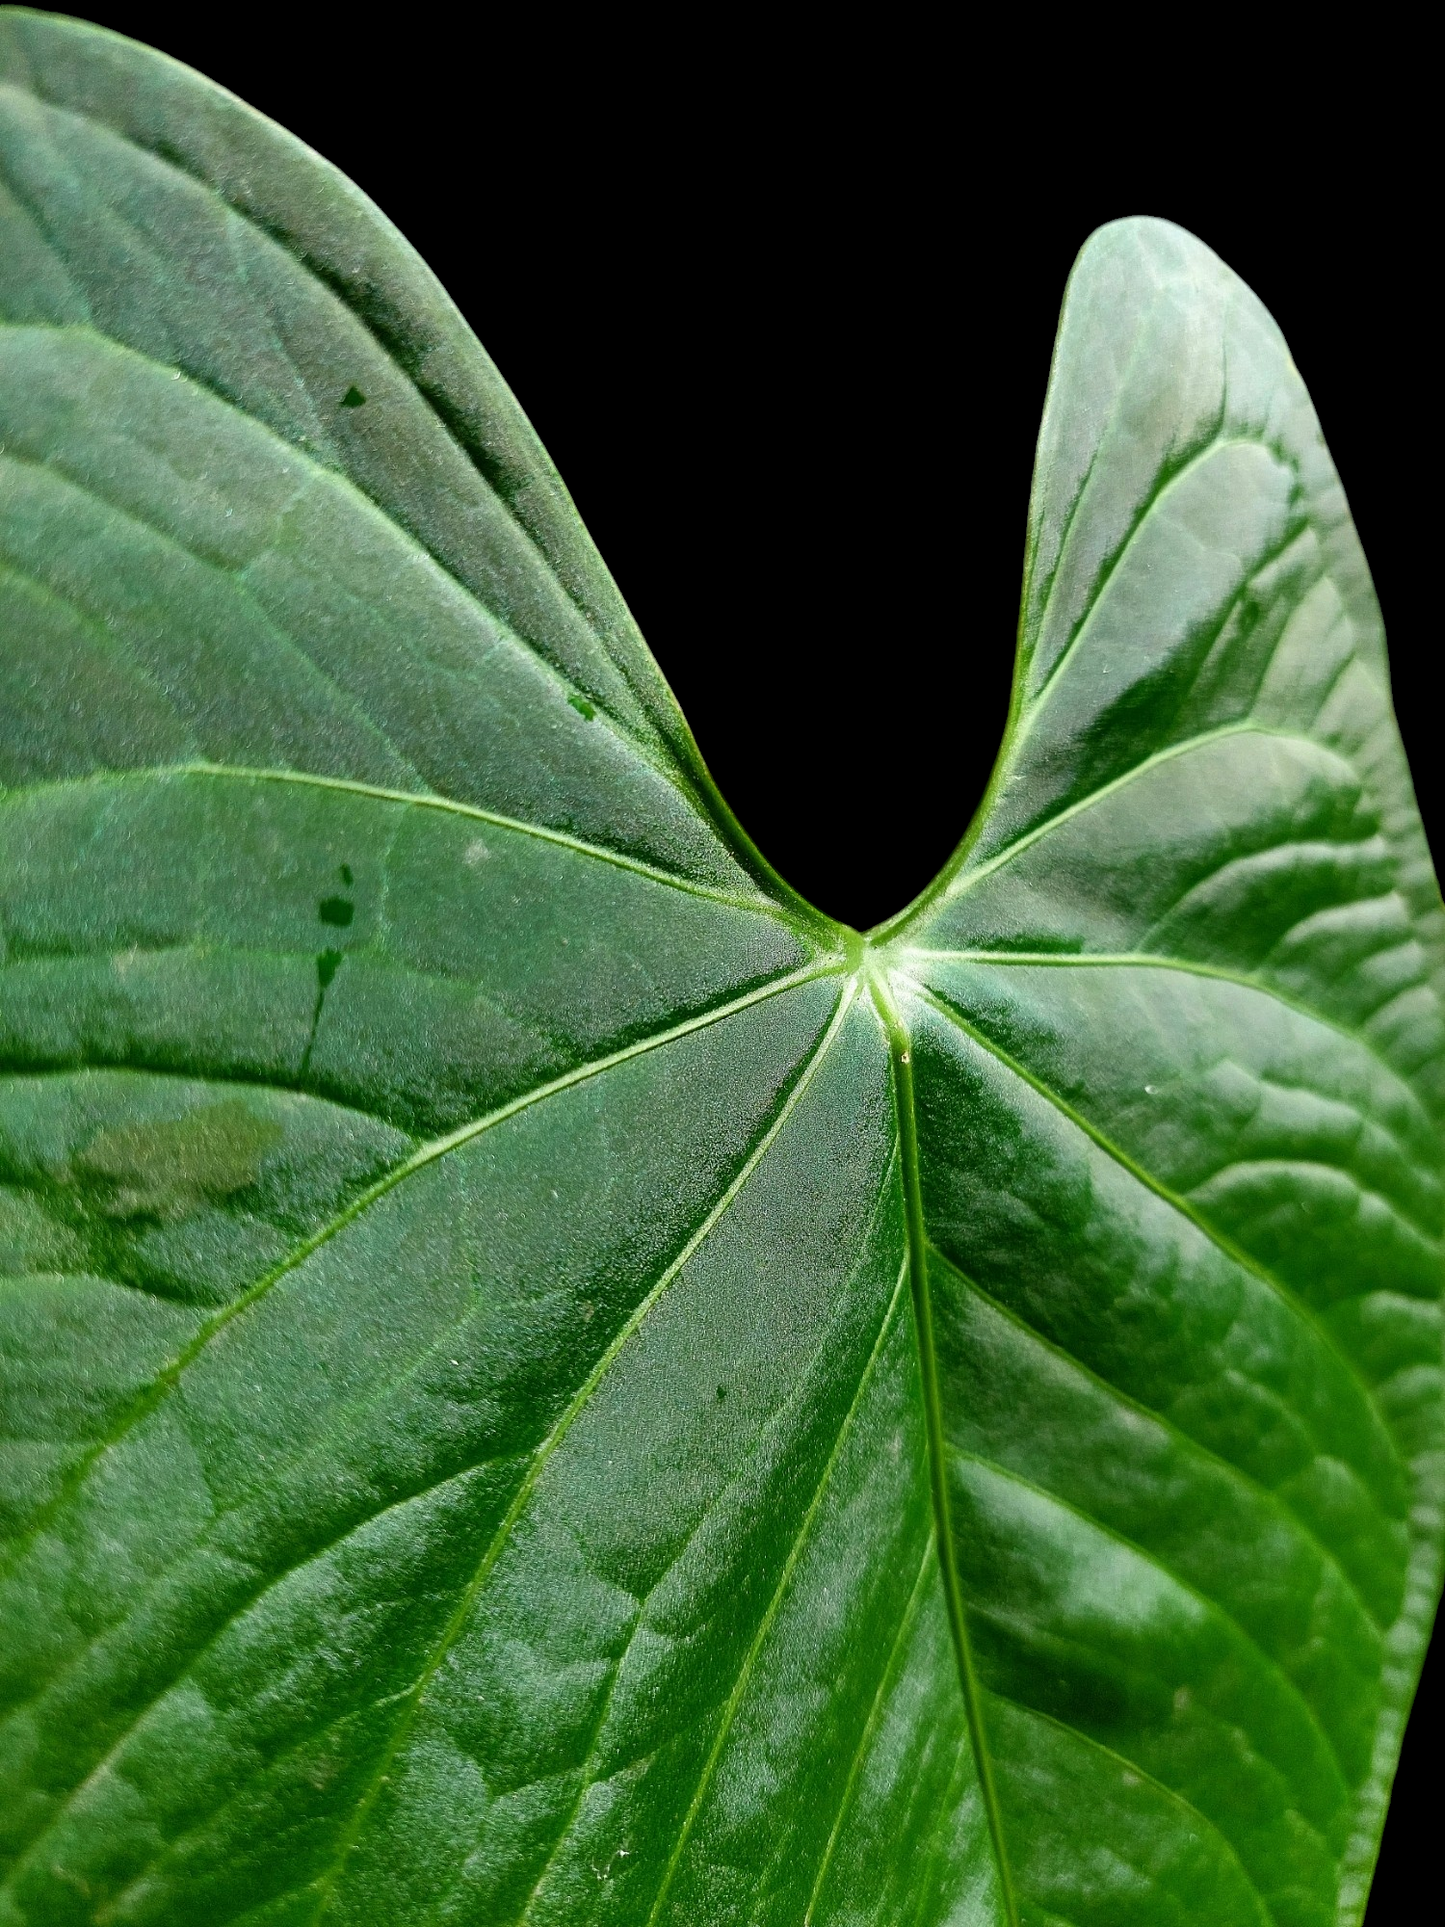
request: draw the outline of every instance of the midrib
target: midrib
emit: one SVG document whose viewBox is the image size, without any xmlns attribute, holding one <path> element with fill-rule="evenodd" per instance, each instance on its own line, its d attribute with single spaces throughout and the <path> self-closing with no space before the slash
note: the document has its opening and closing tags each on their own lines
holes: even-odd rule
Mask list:
<svg viewBox="0 0 1445 1927">
<path fill-rule="evenodd" d="M 1019 1927 L 1019 1919 L 958 1576 L 946 1482 L 943 1425 L 929 1283 L 918 1152 L 918 1140 L 910 1034 L 894 1001 L 886 969 L 871 966 L 871 956 L 862 967 L 888 1040 L 904 1197 L 905 1231 L 928 1447 L 930 1483 L 942 1580 L 977 1773 L 985 1809 L 1008 1927 Z"/>
</svg>

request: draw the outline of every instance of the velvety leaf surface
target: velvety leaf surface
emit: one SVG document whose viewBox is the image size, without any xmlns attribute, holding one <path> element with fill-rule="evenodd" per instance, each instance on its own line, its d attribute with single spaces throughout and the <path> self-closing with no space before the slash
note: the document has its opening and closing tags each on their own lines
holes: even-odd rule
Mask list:
<svg viewBox="0 0 1445 1927">
<path fill-rule="evenodd" d="M 1378 608 L 1309 400 L 1268 315 L 1201 243 L 1158 220 L 1101 229 L 1070 281 L 1040 444 L 1013 714 L 990 794 L 956 859 L 916 906 L 865 940 L 816 915 L 773 876 L 720 803 L 667 690 L 526 421 L 442 289 L 369 202 L 308 149 L 174 62 L 89 27 L 6 8 L 0 34 L 0 1913 L 4 1927 L 501 1927 L 843 1927 L 1346 1927 L 1358 1921 L 1441 1571 L 1442 912 L 1391 713 Z"/>
</svg>

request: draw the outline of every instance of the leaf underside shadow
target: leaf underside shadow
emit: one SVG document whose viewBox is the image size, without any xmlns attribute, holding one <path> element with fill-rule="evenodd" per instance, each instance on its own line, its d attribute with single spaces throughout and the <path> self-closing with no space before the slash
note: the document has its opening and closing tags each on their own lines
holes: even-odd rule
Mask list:
<svg viewBox="0 0 1445 1927">
<path fill-rule="evenodd" d="M 1307 395 L 1268 314 L 1205 246 L 1161 220 L 1117 221 L 1087 243 L 1067 289 L 1035 473 L 1013 709 L 988 796 L 955 857 L 917 903 L 865 938 L 818 915 L 772 873 L 720 800 L 668 690 L 526 420 L 434 277 L 358 190 L 288 135 L 174 62 L 77 22 L 0 8 L 0 1927 L 484 1926 L 1349 1927 L 1359 1920 L 1441 1573 L 1442 912 L 1390 707 L 1383 636 L 1368 573 Z"/>
</svg>

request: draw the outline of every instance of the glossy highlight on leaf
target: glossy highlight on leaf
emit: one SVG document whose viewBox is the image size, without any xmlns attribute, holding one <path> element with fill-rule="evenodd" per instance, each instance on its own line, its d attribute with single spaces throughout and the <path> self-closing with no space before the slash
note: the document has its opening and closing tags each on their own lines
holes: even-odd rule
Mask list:
<svg viewBox="0 0 1445 1927">
<path fill-rule="evenodd" d="M 1037 456 L 1013 705 L 989 794 L 952 861 L 920 900 L 865 937 L 821 917 L 773 874 L 720 799 L 671 695 L 526 420 L 445 292 L 365 196 L 299 142 L 176 62 L 79 22 L 0 8 L 0 1927 L 894 1927 L 1355 1927 L 1442 1573 L 1442 909 L 1391 712 L 1381 618 L 1340 486 L 1286 345 L 1258 301 L 1199 240 L 1153 218 L 1100 228 L 1069 280 Z"/>
</svg>

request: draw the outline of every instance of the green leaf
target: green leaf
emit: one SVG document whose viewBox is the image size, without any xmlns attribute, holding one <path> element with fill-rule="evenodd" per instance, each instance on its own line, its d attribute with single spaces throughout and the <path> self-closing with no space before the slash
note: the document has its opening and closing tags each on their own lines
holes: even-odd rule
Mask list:
<svg viewBox="0 0 1445 1927">
<path fill-rule="evenodd" d="M 721 804 L 663 681 L 517 406 L 437 283 L 366 199 L 302 145 L 174 62 L 74 21 L 0 12 L 0 1268 L 0 1924 L 285 1927 L 989 1923 L 1033 1927 L 1341 1927 L 1359 1920 L 1441 1570 L 1442 912 L 1390 709 L 1382 632 L 1362 555 L 1304 389 L 1270 318 L 1206 247 L 1162 221 L 1125 220 L 1094 235 L 1069 282 L 1038 456 L 1014 705 L 991 791 L 959 853 L 923 899 L 866 940 L 821 918 L 777 880 Z"/>
</svg>

